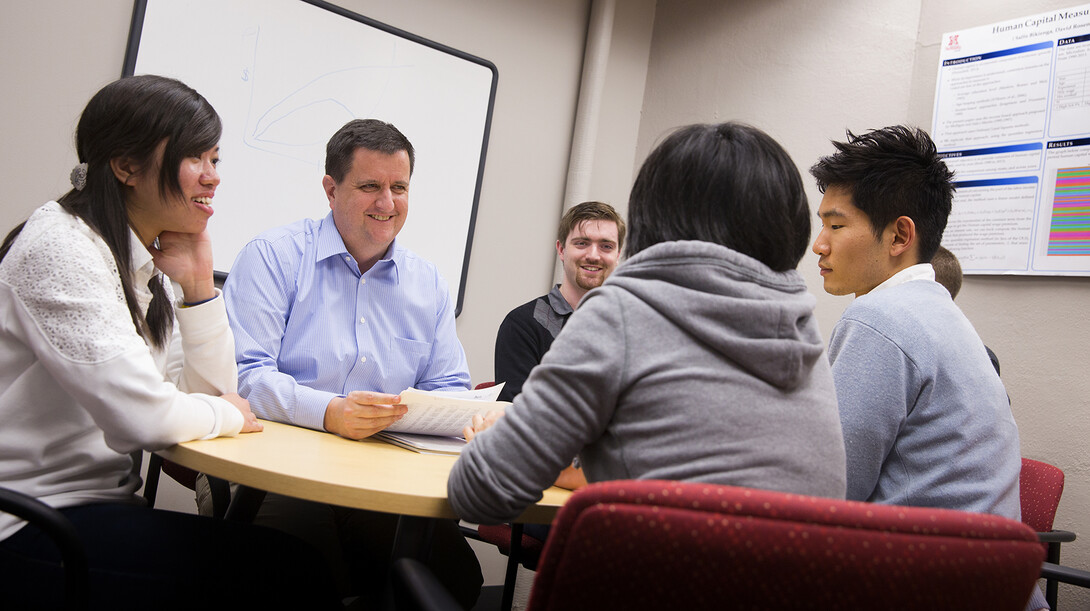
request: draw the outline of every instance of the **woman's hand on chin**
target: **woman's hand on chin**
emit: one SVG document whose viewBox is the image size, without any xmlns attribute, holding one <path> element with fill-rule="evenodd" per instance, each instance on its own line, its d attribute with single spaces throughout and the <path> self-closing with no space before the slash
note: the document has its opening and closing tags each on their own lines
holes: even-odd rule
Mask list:
<svg viewBox="0 0 1090 611">
<path fill-rule="evenodd" d="M 158 247 L 154 244 L 148 248 L 157 268 L 182 287 L 184 303 L 198 303 L 211 299 L 215 296 L 213 273 L 211 241 L 207 230 L 197 233 L 184 233 L 165 231 L 158 235 Z"/>
</svg>

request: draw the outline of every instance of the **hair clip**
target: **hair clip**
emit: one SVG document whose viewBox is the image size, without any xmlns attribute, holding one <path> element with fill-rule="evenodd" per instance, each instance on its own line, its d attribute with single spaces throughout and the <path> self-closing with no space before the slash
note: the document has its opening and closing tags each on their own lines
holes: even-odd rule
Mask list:
<svg viewBox="0 0 1090 611">
<path fill-rule="evenodd" d="M 72 185 L 77 191 L 81 191 L 86 185 L 88 170 L 88 164 L 84 162 L 76 165 L 70 173 L 70 181 Z"/>
</svg>

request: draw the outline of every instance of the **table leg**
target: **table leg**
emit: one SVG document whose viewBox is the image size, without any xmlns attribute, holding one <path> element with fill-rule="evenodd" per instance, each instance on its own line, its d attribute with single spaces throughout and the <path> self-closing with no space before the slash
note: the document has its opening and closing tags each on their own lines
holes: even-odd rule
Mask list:
<svg viewBox="0 0 1090 611">
<path fill-rule="evenodd" d="M 398 525 L 396 530 L 391 558 L 391 563 L 398 558 L 409 557 L 422 561 L 426 561 L 430 553 L 433 533 L 435 525 L 434 519 L 425 517 L 401 515 L 398 520 Z"/>
<path fill-rule="evenodd" d="M 521 546 L 523 531 L 523 525 L 520 523 L 511 523 L 511 539 L 509 551 L 509 561 L 506 566 L 504 586 L 501 599 L 500 611 L 510 611 L 513 601 L 514 586 L 517 578 L 518 568 L 521 558 Z"/>
<path fill-rule="evenodd" d="M 407 557 L 425 562 L 430 554 L 433 534 L 435 526 L 435 519 L 417 516 L 399 515 L 390 560 L 387 570 L 386 589 L 382 609 L 391 610 L 397 608 L 393 579 L 393 565 L 396 560 Z"/>
<path fill-rule="evenodd" d="M 225 516 L 225 520 L 241 522 L 251 523 L 255 517 L 266 495 L 266 491 L 253 488 L 240 484 L 234 494 Z"/>
</svg>

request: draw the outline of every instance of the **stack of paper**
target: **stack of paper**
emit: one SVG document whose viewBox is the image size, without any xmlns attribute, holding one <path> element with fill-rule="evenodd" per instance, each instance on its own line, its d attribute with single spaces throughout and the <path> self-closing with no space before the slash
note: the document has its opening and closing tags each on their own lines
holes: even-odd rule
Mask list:
<svg viewBox="0 0 1090 611">
<path fill-rule="evenodd" d="M 409 388 L 400 393 L 401 403 L 409 408 L 403 418 L 375 436 L 399 446 L 419 452 L 447 454 L 458 454 L 466 442 L 461 436 L 464 427 L 470 424 L 474 415 L 483 415 L 488 411 L 504 409 L 510 402 L 495 400 L 504 384 L 482 389 L 463 391 L 425 391 Z"/>
<path fill-rule="evenodd" d="M 455 455 L 459 454 L 467 442 L 461 437 L 451 437 L 402 433 L 379 432 L 374 435 L 375 438 L 384 440 L 394 445 L 420 453 L 432 454 Z"/>
</svg>

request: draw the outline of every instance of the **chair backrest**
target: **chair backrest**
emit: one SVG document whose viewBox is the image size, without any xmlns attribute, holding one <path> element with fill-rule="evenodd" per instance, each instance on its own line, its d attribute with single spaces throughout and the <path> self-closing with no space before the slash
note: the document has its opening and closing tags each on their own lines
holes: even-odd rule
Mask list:
<svg viewBox="0 0 1090 611">
<path fill-rule="evenodd" d="M 1020 478 L 1021 520 L 1037 532 L 1048 532 L 1053 530 L 1054 519 L 1064 487 L 1064 474 L 1062 470 L 1050 464 L 1023 457 Z"/>
<path fill-rule="evenodd" d="M 570 609 L 640 608 L 697 609 L 742 608 L 809 609 L 821 608 L 1023 610 L 1039 573 L 1044 554 L 1033 531 L 1023 523 L 995 516 L 938 509 L 879 505 L 717 485 L 646 480 L 605 482 L 588 486 L 573 495 L 559 513 L 542 555 L 529 603 L 531 611 Z"/>
<path fill-rule="evenodd" d="M 56 545 L 60 552 L 64 571 L 64 609 L 83 609 L 88 607 L 89 583 L 89 571 L 87 558 L 82 539 L 75 527 L 64 514 L 36 498 L 11 489 L 0 487 L 0 512 L 8 513 L 24 520 L 37 527 Z M 17 585 L 13 583 L 4 587 L 13 587 Z M 27 564 L 31 564 L 33 560 L 27 559 Z M 13 554 L 12 558 L 17 558 L 19 554 Z"/>
</svg>

